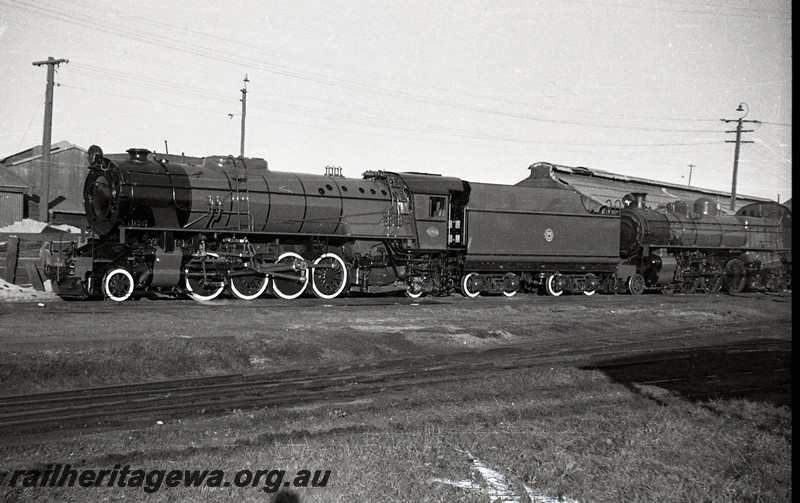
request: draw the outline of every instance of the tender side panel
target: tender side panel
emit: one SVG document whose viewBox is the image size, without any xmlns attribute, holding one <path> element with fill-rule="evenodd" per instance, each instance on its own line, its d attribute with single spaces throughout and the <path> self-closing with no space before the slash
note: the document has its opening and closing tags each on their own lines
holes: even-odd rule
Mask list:
<svg viewBox="0 0 800 503">
<path fill-rule="evenodd" d="M 574 262 L 593 263 L 610 263 L 618 260 L 620 224 L 619 216 L 592 214 L 585 210 L 578 194 L 570 189 L 513 187 L 483 184 L 471 184 L 472 190 L 466 212 L 467 238 L 467 261 L 484 261 L 491 257 L 498 261 L 554 263 Z"/>
</svg>

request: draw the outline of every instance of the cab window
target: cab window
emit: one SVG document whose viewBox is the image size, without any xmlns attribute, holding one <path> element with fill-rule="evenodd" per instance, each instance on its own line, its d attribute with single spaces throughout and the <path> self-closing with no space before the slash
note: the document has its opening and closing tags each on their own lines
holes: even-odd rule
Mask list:
<svg viewBox="0 0 800 503">
<path fill-rule="evenodd" d="M 429 217 L 434 218 L 440 217 L 442 218 L 446 216 L 446 205 L 447 197 L 431 197 L 430 200 L 429 213 Z"/>
</svg>

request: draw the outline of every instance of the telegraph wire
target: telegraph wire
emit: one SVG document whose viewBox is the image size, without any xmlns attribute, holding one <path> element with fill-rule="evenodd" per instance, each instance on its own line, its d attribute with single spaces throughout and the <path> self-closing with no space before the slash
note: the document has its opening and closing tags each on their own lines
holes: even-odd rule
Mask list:
<svg viewBox="0 0 800 503">
<path fill-rule="evenodd" d="M 685 128 L 678 129 L 674 128 L 639 127 L 610 124 L 597 124 L 574 120 L 545 118 L 526 113 L 503 111 L 487 107 L 420 95 L 414 93 L 370 85 L 338 78 L 318 75 L 304 71 L 279 66 L 263 61 L 254 61 L 250 58 L 222 50 L 214 50 L 199 48 L 188 43 L 161 35 L 157 36 L 146 36 L 139 32 L 131 32 L 117 26 L 113 29 L 104 27 L 101 22 L 93 23 L 82 17 L 76 17 L 67 12 L 60 12 L 54 9 L 38 8 L 24 2 L 18 2 L 16 6 L 22 6 L 35 13 L 41 13 L 97 30 L 98 29 L 123 37 L 192 55 L 263 71 L 325 85 L 424 104 L 545 123 L 570 125 L 583 127 L 609 129 L 663 132 L 687 132 Z M 688 131 L 696 133 L 716 133 L 720 131 L 699 129 Z"/>
</svg>

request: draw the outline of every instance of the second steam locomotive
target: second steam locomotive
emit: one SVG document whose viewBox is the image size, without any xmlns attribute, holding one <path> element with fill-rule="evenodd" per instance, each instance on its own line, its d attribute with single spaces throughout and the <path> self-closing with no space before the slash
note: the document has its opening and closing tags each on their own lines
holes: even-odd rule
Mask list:
<svg viewBox="0 0 800 503">
<path fill-rule="evenodd" d="M 67 298 L 103 297 L 120 302 L 152 291 L 181 292 L 201 301 L 213 300 L 227 291 L 239 299 L 252 300 L 267 292 L 289 300 L 310 292 L 325 300 L 356 291 L 364 294 L 402 291 L 412 297 L 458 291 L 470 298 L 484 293 L 512 296 L 521 291 L 540 291 L 556 297 L 564 292 L 591 295 L 597 291 L 639 294 L 649 289 L 738 293 L 747 287 L 777 289 L 791 285 L 791 210 L 776 203 L 754 203 L 729 216 L 718 214 L 712 201 L 700 199 L 692 207 L 678 202 L 663 208 L 648 208 L 644 194 L 630 195 L 617 204 L 600 204 L 550 176 L 532 176 L 515 185 L 484 184 L 430 174 L 369 171 L 361 179 L 271 171 L 264 159 L 216 156 L 195 160 L 157 155 L 143 149 L 129 149 L 126 154 L 104 155 L 100 147 L 89 148 L 89 169 L 84 188 L 85 213 L 93 235 L 86 245 L 59 250 L 51 256 L 46 270 L 60 296 Z"/>
</svg>

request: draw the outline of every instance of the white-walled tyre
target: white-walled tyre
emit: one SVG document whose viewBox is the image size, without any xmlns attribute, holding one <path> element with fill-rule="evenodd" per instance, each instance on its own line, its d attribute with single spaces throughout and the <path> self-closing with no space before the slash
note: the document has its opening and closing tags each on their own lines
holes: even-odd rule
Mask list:
<svg viewBox="0 0 800 503">
<path fill-rule="evenodd" d="M 209 301 L 215 299 L 221 295 L 225 288 L 224 281 L 217 285 L 205 282 L 204 282 L 202 278 L 191 278 L 187 275 L 185 279 L 185 284 L 188 295 L 196 301 Z M 187 269 L 185 273 L 189 272 Z"/>
<path fill-rule="evenodd" d="M 336 254 L 332 253 L 326 253 L 316 259 L 311 272 L 311 284 L 314 295 L 323 299 L 332 299 L 338 297 L 345 289 L 348 284 L 348 277 L 346 264 L 343 259 Z"/>
<path fill-rule="evenodd" d="M 275 295 L 283 299 L 290 300 L 295 299 L 304 293 L 309 283 L 309 273 L 308 269 L 292 269 L 294 270 L 281 272 L 284 274 L 288 274 L 292 276 L 296 276 L 296 279 L 273 277 L 272 286 L 272 290 Z M 294 252 L 284 252 L 276 261 L 276 263 L 287 265 L 305 261 L 302 256 Z"/>
<path fill-rule="evenodd" d="M 552 296 L 559 296 L 564 292 L 558 280 L 559 275 L 555 274 L 551 274 L 547 279 L 545 283 L 545 289 L 547 293 Z"/>
<path fill-rule="evenodd" d="M 461 281 L 461 291 L 463 295 L 469 298 L 475 298 L 479 296 L 481 290 L 481 286 L 478 281 L 478 276 L 475 272 L 464 275 Z"/>
<path fill-rule="evenodd" d="M 229 278 L 231 293 L 236 297 L 242 300 L 253 300 L 259 297 L 266 291 L 269 281 L 268 276 L 249 275 L 247 276 L 234 276 Z"/>
<path fill-rule="evenodd" d="M 130 272 L 123 268 L 114 268 L 106 273 L 103 282 L 103 292 L 105 296 L 111 300 L 118 302 L 124 301 L 130 298 L 134 290 L 134 281 Z"/>
</svg>

